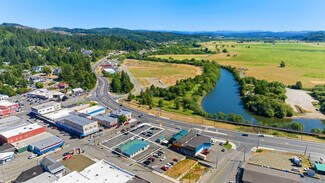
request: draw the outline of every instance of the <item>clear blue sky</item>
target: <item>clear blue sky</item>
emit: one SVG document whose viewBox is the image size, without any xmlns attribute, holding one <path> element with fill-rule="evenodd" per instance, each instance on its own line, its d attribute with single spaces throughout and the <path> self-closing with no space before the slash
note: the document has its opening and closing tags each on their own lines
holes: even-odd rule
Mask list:
<svg viewBox="0 0 325 183">
<path fill-rule="evenodd" d="M 133 29 L 166 30 L 194 31 L 207 30 L 267 30 L 274 31 L 307 30 L 325 30 L 325 0 L 0 0 L 0 23 L 6 22 L 17 23 L 33 27 L 42 28 L 48 28 L 56 26 L 75 28 L 114 27 L 119 27 Z"/>
</svg>

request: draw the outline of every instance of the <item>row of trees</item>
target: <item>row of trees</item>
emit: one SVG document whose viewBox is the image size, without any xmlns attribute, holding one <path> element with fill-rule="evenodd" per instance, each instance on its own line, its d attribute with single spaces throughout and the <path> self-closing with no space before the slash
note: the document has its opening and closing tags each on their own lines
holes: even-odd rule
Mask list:
<svg viewBox="0 0 325 183">
<path fill-rule="evenodd" d="M 110 83 L 111 89 L 114 93 L 129 93 L 134 87 L 133 83 L 131 82 L 129 77 L 128 74 L 123 71 L 121 73 L 117 73 L 112 76 L 111 85 Z"/>
<path fill-rule="evenodd" d="M 167 45 L 169 46 L 164 46 L 162 47 L 158 50 L 152 53 L 154 54 L 158 54 L 162 55 L 167 54 L 214 54 L 217 52 L 209 50 L 208 48 L 200 49 L 186 46 L 174 45 Z M 193 46 L 197 46 L 196 44 Z"/>
<path fill-rule="evenodd" d="M 325 113 L 325 85 L 316 85 L 312 90 L 313 94 L 312 92 L 312 96 L 316 98 L 320 103 L 320 111 L 324 113 Z"/>
</svg>

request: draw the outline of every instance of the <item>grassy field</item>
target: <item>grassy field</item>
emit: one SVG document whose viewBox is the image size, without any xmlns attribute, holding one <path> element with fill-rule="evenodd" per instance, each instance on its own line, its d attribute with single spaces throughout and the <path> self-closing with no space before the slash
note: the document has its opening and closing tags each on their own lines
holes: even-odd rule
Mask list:
<svg viewBox="0 0 325 183">
<path fill-rule="evenodd" d="M 177 178 L 192 167 L 196 162 L 195 160 L 189 159 L 185 159 L 179 162 L 174 166 L 167 171 L 166 174 L 171 177 L 176 179 Z"/>
<path fill-rule="evenodd" d="M 223 65 L 230 65 L 247 69 L 244 73 L 248 76 L 253 76 L 259 79 L 265 79 L 269 81 L 279 81 L 285 84 L 290 85 L 295 84 L 296 81 L 302 81 L 304 87 L 311 87 L 317 84 L 325 83 L 325 64 L 324 60 L 325 56 L 325 43 L 304 43 L 300 42 L 298 43 L 293 41 L 271 43 L 256 42 L 238 43 L 231 41 L 225 41 L 221 42 L 209 42 L 201 43 L 203 47 L 207 47 L 211 50 L 216 50 L 216 45 L 218 45 L 220 50 L 223 50 L 222 44 L 230 52 L 211 55 L 201 54 L 203 55 L 158 55 L 158 57 L 163 57 L 167 58 L 172 57 L 176 59 L 193 58 L 214 60 Z M 280 68 L 279 65 L 282 60 L 286 63 L 286 68 Z"/>
<path fill-rule="evenodd" d="M 82 155 L 74 155 L 72 158 L 61 162 L 66 167 L 72 171 L 76 171 L 75 170 L 79 172 L 81 171 L 92 164 L 95 163 L 94 161 L 87 157 Z"/>
<path fill-rule="evenodd" d="M 197 164 L 182 178 L 182 182 L 185 183 L 193 183 L 197 181 L 203 174 L 204 176 L 204 174 L 208 169 L 208 167 L 202 165 L 198 163 L 199 164 Z"/>
<path fill-rule="evenodd" d="M 149 86 L 153 84 L 157 86 L 163 85 L 170 86 L 175 85 L 177 80 L 185 79 L 188 78 L 193 77 L 202 73 L 201 67 L 190 66 L 192 65 L 178 64 L 165 63 L 157 62 L 153 62 L 134 60 L 126 60 L 125 65 L 128 69 L 139 81 L 143 86 Z M 158 83 L 161 79 L 162 83 Z"/>
</svg>

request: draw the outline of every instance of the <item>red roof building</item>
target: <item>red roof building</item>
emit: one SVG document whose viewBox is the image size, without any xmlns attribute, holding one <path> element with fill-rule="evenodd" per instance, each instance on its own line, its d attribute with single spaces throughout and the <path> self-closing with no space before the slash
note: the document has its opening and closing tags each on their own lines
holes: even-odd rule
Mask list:
<svg viewBox="0 0 325 183">
<path fill-rule="evenodd" d="M 16 111 L 18 108 L 19 107 L 17 103 L 14 103 L 6 100 L 2 100 L 1 102 L 0 100 L 0 117 L 4 117 L 8 116 L 13 115 L 17 112 Z"/>
<path fill-rule="evenodd" d="M 60 89 L 64 89 L 68 87 L 69 85 L 66 83 L 62 83 L 58 84 L 58 86 Z"/>
<path fill-rule="evenodd" d="M 45 126 L 41 126 L 35 123 L 33 124 L 29 124 L 4 131 L 0 132 L 0 141 L 4 143 L 12 143 L 23 140 L 27 138 L 31 137 L 44 132 L 46 131 Z"/>
</svg>

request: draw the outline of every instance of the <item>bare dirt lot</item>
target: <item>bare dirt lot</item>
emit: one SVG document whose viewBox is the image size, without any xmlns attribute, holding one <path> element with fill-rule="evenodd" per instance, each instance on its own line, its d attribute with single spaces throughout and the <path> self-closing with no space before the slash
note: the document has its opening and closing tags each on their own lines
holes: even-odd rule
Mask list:
<svg viewBox="0 0 325 183">
<path fill-rule="evenodd" d="M 62 161 L 62 164 L 70 170 L 72 171 L 76 171 L 75 170 L 79 172 L 81 171 L 95 162 L 89 158 L 83 155 L 75 155 L 70 159 Z"/>
</svg>

